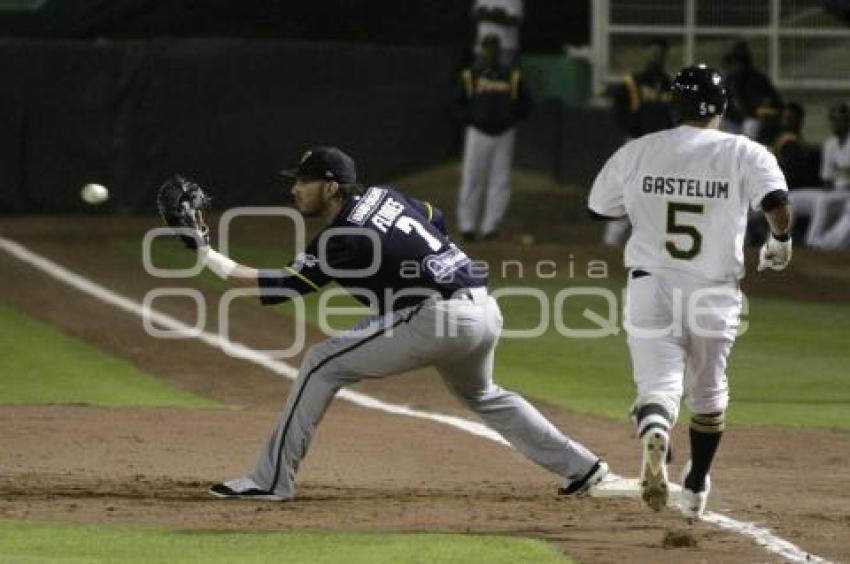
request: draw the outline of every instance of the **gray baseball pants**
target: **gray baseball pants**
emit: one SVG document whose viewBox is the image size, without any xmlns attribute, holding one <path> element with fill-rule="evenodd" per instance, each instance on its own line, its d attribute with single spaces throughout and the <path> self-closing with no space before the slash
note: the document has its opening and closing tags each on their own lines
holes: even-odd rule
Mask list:
<svg viewBox="0 0 850 564">
<path fill-rule="evenodd" d="M 460 230 L 464 233 L 475 233 L 482 202 L 484 200 L 484 210 L 480 228 L 481 233 L 485 235 L 494 233 L 503 219 L 509 203 L 511 190 L 510 179 L 516 133 L 515 129 L 511 129 L 501 134 L 492 136 L 481 132 L 473 127 L 468 127 L 466 131 L 461 184 L 458 205 L 458 218 Z"/>
<path fill-rule="evenodd" d="M 579 479 L 588 473 L 599 458 L 582 445 L 566 437 L 529 403 L 517 394 L 497 386 L 492 378 L 494 353 L 502 325 L 502 318 L 496 301 L 482 288 L 460 290 L 456 299 L 427 299 L 416 306 L 365 320 L 341 336 L 329 339 L 311 348 L 303 361 L 282 413 L 250 477 L 261 487 L 283 497 L 292 497 L 295 493 L 294 481 L 299 465 L 307 453 L 313 435 L 335 394 L 341 387 L 368 378 L 378 378 L 429 366 L 437 368 L 449 390 L 524 455 L 541 466 L 569 480 Z"/>
</svg>

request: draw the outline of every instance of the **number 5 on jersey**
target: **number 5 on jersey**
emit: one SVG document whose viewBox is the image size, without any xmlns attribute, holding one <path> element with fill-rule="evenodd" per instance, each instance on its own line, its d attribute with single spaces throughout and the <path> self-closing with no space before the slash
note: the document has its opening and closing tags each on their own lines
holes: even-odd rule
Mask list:
<svg viewBox="0 0 850 564">
<path fill-rule="evenodd" d="M 674 241 L 668 240 L 665 245 L 667 252 L 674 258 L 684 260 L 691 260 L 700 253 L 702 244 L 702 234 L 692 225 L 685 223 L 679 221 L 678 213 L 687 214 L 702 214 L 704 211 L 704 204 L 691 204 L 685 203 L 669 202 L 667 210 L 667 233 L 671 235 L 687 235 L 692 240 L 689 248 L 683 249 L 677 246 Z"/>
</svg>

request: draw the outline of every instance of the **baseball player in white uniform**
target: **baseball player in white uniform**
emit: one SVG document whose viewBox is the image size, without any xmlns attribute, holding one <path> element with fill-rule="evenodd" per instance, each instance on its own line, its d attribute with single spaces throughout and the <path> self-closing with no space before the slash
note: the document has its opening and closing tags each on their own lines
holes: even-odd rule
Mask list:
<svg viewBox="0 0 850 564">
<path fill-rule="evenodd" d="M 608 160 L 596 179 L 589 198 L 589 210 L 598 219 L 630 218 L 633 228 L 625 250 L 625 265 L 630 269 L 624 315 L 637 395 L 632 409 L 642 445 L 641 494 L 647 505 L 658 511 L 667 504 L 669 433 L 677 418 L 683 393 L 692 416 L 690 424 L 691 461 L 685 466 L 680 510 L 687 518 L 698 518 L 704 512 L 710 487 L 709 470 L 721 438 L 728 401 L 726 364 L 737 333 L 742 298 L 738 282 L 744 275 L 743 246 L 749 208 L 765 212 L 772 233 L 760 253 L 759 269 L 783 270 L 791 260 L 790 218 L 786 182 L 774 156 L 767 149 L 743 136 L 720 132 L 719 128 L 728 98 L 721 74 L 701 64 L 681 70 L 673 83 L 673 105 L 680 125 L 672 129 L 653 133 L 627 143 Z"/>
<path fill-rule="evenodd" d="M 810 224 L 806 242 L 810 246 L 821 249 L 838 249 L 850 246 L 850 109 L 846 103 L 841 103 L 830 109 L 829 117 L 833 135 L 824 142 L 822 151 L 821 176 L 825 185 L 833 189 L 828 191 L 818 191 L 813 205 Z M 831 224 L 827 221 L 836 207 L 840 209 L 837 219 Z"/>
<path fill-rule="evenodd" d="M 830 108 L 829 117 L 833 135 L 823 143 L 820 174 L 824 187 L 800 188 L 792 190 L 789 195 L 797 219 L 806 218 L 809 222 L 804 238 L 805 244 L 810 247 L 824 249 L 840 248 L 850 245 L 850 110 L 845 102 Z"/>
<path fill-rule="evenodd" d="M 838 191 L 850 192 L 850 108 L 845 102 L 830 108 L 829 117 L 833 135 L 824 142 L 822 152 L 821 170 L 820 175 L 824 182 Z"/>
</svg>

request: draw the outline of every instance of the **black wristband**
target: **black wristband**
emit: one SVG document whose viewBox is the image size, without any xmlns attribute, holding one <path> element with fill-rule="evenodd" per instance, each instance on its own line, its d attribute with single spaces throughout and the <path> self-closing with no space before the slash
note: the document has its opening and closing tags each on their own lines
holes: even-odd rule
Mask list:
<svg viewBox="0 0 850 564">
<path fill-rule="evenodd" d="M 766 214 L 781 206 L 789 204 L 788 191 L 786 190 L 774 190 L 765 195 L 761 202 L 761 208 Z"/>
<path fill-rule="evenodd" d="M 786 233 L 779 235 L 777 235 L 772 233 L 772 237 L 776 240 L 780 242 L 787 242 L 791 237 L 790 231 Z"/>
</svg>

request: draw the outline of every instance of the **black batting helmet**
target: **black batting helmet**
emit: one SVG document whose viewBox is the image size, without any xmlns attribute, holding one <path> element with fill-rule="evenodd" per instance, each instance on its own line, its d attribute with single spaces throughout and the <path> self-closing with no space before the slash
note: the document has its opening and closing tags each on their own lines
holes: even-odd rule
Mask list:
<svg viewBox="0 0 850 564">
<path fill-rule="evenodd" d="M 694 119 L 702 119 L 724 114 L 727 106 L 727 92 L 722 75 L 716 70 L 701 64 L 684 68 L 676 75 L 672 87 L 672 99 L 673 109 L 679 121 Z"/>
</svg>

